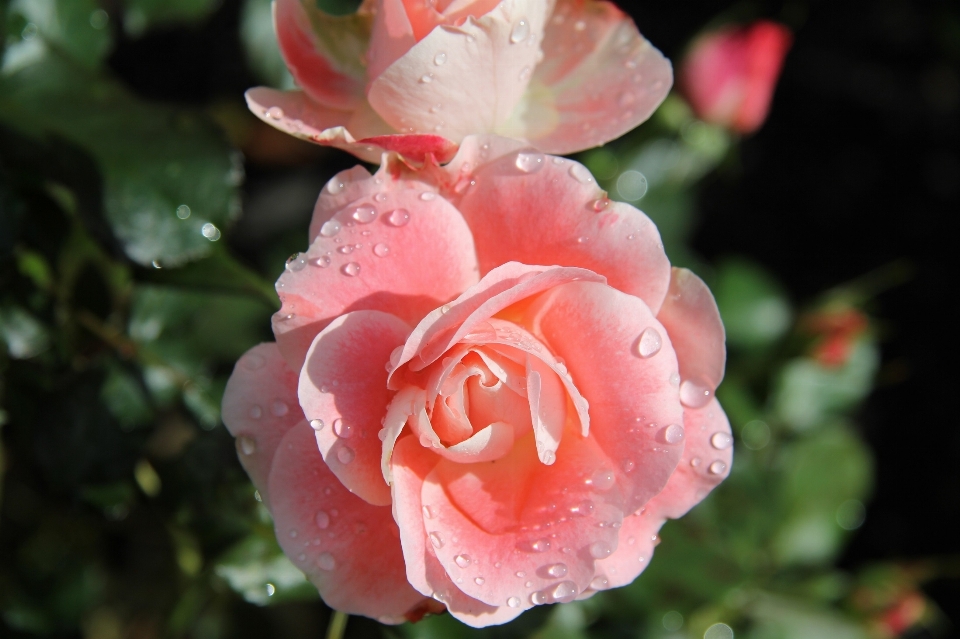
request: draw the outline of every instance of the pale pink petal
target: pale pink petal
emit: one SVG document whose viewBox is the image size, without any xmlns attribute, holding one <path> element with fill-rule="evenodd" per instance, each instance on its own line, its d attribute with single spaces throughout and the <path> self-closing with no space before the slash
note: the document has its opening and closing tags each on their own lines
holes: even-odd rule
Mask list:
<svg viewBox="0 0 960 639">
<path fill-rule="evenodd" d="M 473 136 L 464 140 L 457 157 L 448 168 L 451 176 L 459 175 L 464 164 L 470 165 L 475 183 L 459 195 L 450 195 L 473 231 L 481 272 L 485 273 L 503 263 L 513 260 L 527 264 L 557 264 L 588 269 L 606 278 L 612 287 L 643 299 L 656 313 L 669 287 L 670 267 L 655 225 L 645 214 L 628 204 L 609 201 L 585 167 L 576 162 L 544 155 L 520 144 L 489 136 Z"/>
<path fill-rule="evenodd" d="M 324 55 L 308 16 L 300 0 L 274 0 L 273 7 L 275 29 L 281 53 L 287 66 L 297 83 L 313 100 L 327 107 L 343 110 L 352 110 L 364 99 L 364 77 L 355 77 L 336 71 Z"/>
<path fill-rule="evenodd" d="M 514 429 L 511 424 L 503 422 L 497 422 L 484 427 L 467 439 L 455 445 L 438 449 L 438 453 L 444 458 L 454 462 L 464 464 L 486 462 L 502 458 L 509 453 L 514 441 Z"/>
<path fill-rule="evenodd" d="M 394 517 L 400 526 L 403 552 L 409 582 L 423 594 L 432 596 L 445 603 L 450 613 L 462 621 L 474 627 L 481 627 L 509 622 L 532 604 L 512 606 L 490 606 L 463 593 L 451 580 L 436 557 L 433 545 L 428 540 L 424 522 L 433 518 L 433 510 L 424 510 L 421 498 L 423 481 L 439 461 L 439 457 L 421 446 L 414 437 L 405 437 L 398 442 L 392 466 L 395 479 L 393 486 Z"/>
<path fill-rule="evenodd" d="M 659 542 L 658 532 L 666 520 L 663 515 L 652 513 L 645 509 L 624 518 L 620 534 L 620 541 L 616 551 L 606 558 L 596 563 L 596 575 L 591 584 L 591 591 L 597 591 L 624 586 L 633 582 L 649 564 L 656 546 Z"/>
<path fill-rule="evenodd" d="M 616 466 L 611 470 L 627 496 L 626 512 L 634 511 L 660 492 L 675 469 L 683 451 L 684 420 L 677 389 L 669 380 L 677 374 L 677 362 L 668 332 L 640 299 L 623 293 L 609 286 L 588 282 L 577 282 L 559 286 L 541 296 L 528 310 L 527 322 L 555 356 L 563 358 L 576 386 L 590 404 L 590 434 Z"/>
<path fill-rule="evenodd" d="M 307 419 L 316 432 L 317 444 L 327 464 L 348 490 L 374 505 L 390 504 L 390 490 L 383 478 L 380 468 L 382 445 L 377 435 L 393 393 L 387 389 L 385 364 L 389 362 L 391 351 L 403 343 L 410 329 L 402 320 L 381 311 L 356 311 L 338 317 L 318 334 L 308 352 L 299 380 L 299 402 Z"/>
<path fill-rule="evenodd" d="M 591 438 L 583 438 L 571 429 L 558 450 L 556 463 L 548 467 L 538 462 L 532 432 L 518 440 L 509 456 L 496 462 L 462 465 L 443 460 L 424 479 L 421 495 L 428 538 L 442 567 L 462 592 L 489 605 L 510 607 L 572 600 L 591 584 L 594 574 L 594 561 L 614 551 L 622 516 L 622 495 L 614 482 L 608 480 L 610 461 Z"/>
<path fill-rule="evenodd" d="M 435 132 L 455 142 L 470 134 L 491 131 L 508 119 L 526 89 L 539 54 L 547 6 L 545 0 L 506 0 L 479 19 L 469 18 L 462 26 L 442 26 L 433 30 L 381 73 L 369 86 L 368 101 L 385 121 L 400 132 Z"/>
<path fill-rule="evenodd" d="M 370 46 L 367 52 L 367 72 L 368 82 L 380 76 L 382 72 L 411 48 L 417 40 L 403 0 L 381 0 L 378 4 L 373 23 Z"/>
<path fill-rule="evenodd" d="M 518 117 L 498 133 L 527 139 L 537 148 L 550 153 L 567 154 L 603 144 L 628 132 L 650 117 L 667 95 L 673 82 L 671 63 L 639 33 L 633 21 L 610 2 L 558 0 L 557 7 L 547 26 L 543 43 L 544 59 L 537 67 L 527 97 L 528 103 L 519 110 Z M 553 123 L 552 129 L 542 127 L 544 120 Z"/>
<path fill-rule="evenodd" d="M 347 491 L 321 458 L 312 430 L 304 424 L 289 431 L 278 447 L 269 479 L 269 486 L 274 497 L 271 507 L 278 541 L 288 557 L 317 587 L 325 602 L 333 608 L 352 614 L 359 614 L 395 623 L 406 614 L 422 605 L 424 598 L 408 584 L 396 525 L 389 506 L 373 506 Z"/>
<path fill-rule="evenodd" d="M 269 506 L 270 496 L 267 490 L 267 479 L 276 447 L 285 433 L 295 425 L 305 420 L 296 397 L 297 373 L 287 366 L 275 343 L 263 343 L 248 350 L 238 361 L 224 391 L 222 403 L 222 419 L 230 433 L 235 437 L 240 460 L 265 503 Z"/>
<path fill-rule="evenodd" d="M 293 367 L 299 368 L 314 337 L 333 319 L 345 313 L 360 310 L 378 310 L 395 315 L 413 325 L 434 309 L 473 285 L 478 279 L 472 238 L 468 228 L 455 208 L 436 194 L 412 188 L 381 173 L 368 184 L 379 187 L 380 191 L 354 201 L 335 213 L 323 226 L 307 252 L 290 262 L 276 285 L 283 306 L 273 319 L 273 328 L 281 351 Z"/>
<path fill-rule="evenodd" d="M 726 355 L 724 328 L 713 295 L 701 279 L 687 269 L 673 268 L 669 291 L 657 318 L 666 327 L 677 354 L 681 384 L 681 399 L 687 405 L 697 407 L 705 404 L 723 379 Z"/>
</svg>

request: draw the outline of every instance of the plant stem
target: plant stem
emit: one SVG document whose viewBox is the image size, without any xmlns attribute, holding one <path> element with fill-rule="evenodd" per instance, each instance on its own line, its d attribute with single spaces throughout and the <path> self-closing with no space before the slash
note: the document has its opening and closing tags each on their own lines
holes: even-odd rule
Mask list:
<svg viewBox="0 0 960 639">
<path fill-rule="evenodd" d="M 327 632 L 326 639 L 343 639 L 344 633 L 348 618 L 347 614 L 340 611 L 333 611 L 333 615 L 330 620 Z"/>
</svg>

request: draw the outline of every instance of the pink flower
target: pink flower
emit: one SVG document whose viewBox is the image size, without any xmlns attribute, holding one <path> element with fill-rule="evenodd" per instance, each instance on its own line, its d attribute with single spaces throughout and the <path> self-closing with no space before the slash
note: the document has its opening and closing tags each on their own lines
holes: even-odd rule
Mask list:
<svg viewBox="0 0 960 639">
<path fill-rule="evenodd" d="M 690 102 L 697 115 L 705 121 L 722 125 L 741 133 L 749 133 L 758 129 L 766 119 L 774 91 L 786 54 L 792 43 L 792 34 L 784 25 L 762 19 L 745 28 L 727 27 L 702 36 L 694 42 L 680 69 L 679 86 Z"/>
<path fill-rule="evenodd" d="M 249 108 L 267 123 L 303 139 L 348 150 L 363 159 L 378 163 L 383 150 L 395 151 L 418 163 L 431 153 L 442 163 L 450 159 L 466 134 L 496 133 L 524 140 L 548 153 L 568 154 L 613 140 L 647 119 L 665 97 L 673 81 L 670 63 L 640 35 L 631 19 L 609 2 L 590 0 L 367 0 L 357 14 L 341 17 L 326 16 L 309 0 L 274 0 L 274 17 L 281 51 L 301 91 L 283 92 L 261 87 L 247 91 Z"/>
<path fill-rule="evenodd" d="M 682 516 L 728 474 L 732 456 L 730 426 L 712 392 L 722 379 L 725 361 L 724 332 L 714 300 L 704 283 L 689 271 L 670 267 L 654 223 L 630 205 L 609 201 L 584 166 L 540 153 L 518 141 L 488 136 L 469 136 L 450 165 L 413 171 L 392 155 L 374 177 L 360 166 L 339 174 L 324 188 L 313 215 L 310 250 L 291 259 L 276 285 L 283 307 L 274 317 L 275 343 L 258 345 L 240 359 L 224 395 L 223 419 L 237 440 L 240 458 L 274 517 L 278 541 L 291 560 L 312 579 L 329 606 L 391 623 L 418 617 L 442 603 L 455 617 L 475 627 L 506 622 L 537 604 L 571 600 L 632 582 L 650 561 L 664 519 Z"/>
</svg>

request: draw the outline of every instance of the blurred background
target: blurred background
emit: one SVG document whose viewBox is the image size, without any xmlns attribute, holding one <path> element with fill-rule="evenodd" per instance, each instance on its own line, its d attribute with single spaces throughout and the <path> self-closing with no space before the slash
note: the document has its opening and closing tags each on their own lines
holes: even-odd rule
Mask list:
<svg viewBox="0 0 960 639">
<path fill-rule="evenodd" d="M 579 155 L 614 199 L 632 202 L 658 222 L 670 258 L 703 276 L 717 296 L 728 332 L 728 373 L 718 393 L 734 427 L 736 452 L 731 477 L 687 517 L 667 524 L 651 567 L 632 585 L 582 602 L 534 609 L 505 627 L 473 632 L 445 615 L 392 629 L 363 618 L 349 618 L 346 637 L 545 637 L 827 639 L 960 637 L 960 434 L 955 415 L 958 350 L 953 278 L 960 205 L 960 7 L 954 2 L 664 2 L 625 5 L 646 37 L 680 67 L 698 33 L 767 18 L 794 32 L 767 120 L 752 133 L 707 117 L 677 90 L 650 121 L 618 141 Z M 241 94 L 251 85 L 291 86 L 271 32 L 269 0 L 0 0 L 0 612 L 0 638 L 165 638 L 320 637 L 331 613 L 276 546 L 269 518 L 236 459 L 233 441 L 219 420 L 220 396 L 237 356 L 270 336 L 269 317 L 278 305 L 272 285 L 289 255 L 306 248 L 308 219 L 320 188 L 334 173 L 358 163 L 346 153 L 312 146 L 270 129 L 247 112 Z M 333 13 L 353 10 L 350 0 L 323 3 Z"/>
</svg>

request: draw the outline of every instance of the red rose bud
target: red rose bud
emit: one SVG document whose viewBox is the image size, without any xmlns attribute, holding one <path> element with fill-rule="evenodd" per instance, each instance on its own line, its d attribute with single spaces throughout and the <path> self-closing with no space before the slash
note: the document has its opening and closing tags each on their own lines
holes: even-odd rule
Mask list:
<svg viewBox="0 0 960 639">
<path fill-rule="evenodd" d="M 679 87 L 687 98 L 698 117 L 708 122 L 725 126 L 740 133 L 750 133 L 758 129 L 766 119 L 775 86 L 787 52 L 792 45 L 793 37 L 788 28 L 778 23 L 762 20 L 745 27 L 728 26 L 701 36 L 693 44 L 681 66 L 679 74 Z"/>
<path fill-rule="evenodd" d="M 843 366 L 847 361 L 856 341 L 869 326 L 868 318 L 859 310 L 852 308 L 844 308 L 837 310 L 822 311 L 807 316 L 804 322 L 804 326 L 807 331 L 820 337 L 812 351 L 812 356 L 824 366 L 831 368 L 837 368 Z"/>
</svg>

